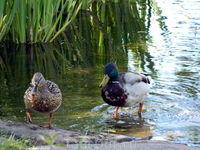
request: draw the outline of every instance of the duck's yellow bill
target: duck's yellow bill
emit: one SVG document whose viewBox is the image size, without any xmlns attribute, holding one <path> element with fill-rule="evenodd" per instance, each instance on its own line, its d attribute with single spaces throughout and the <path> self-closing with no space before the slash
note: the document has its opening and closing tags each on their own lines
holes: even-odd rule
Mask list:
<svg viewBox="0 0 200 150">
<path fill-rule="evenodd" d="M 104 87 L 108 82 L 110 79 L 108 75 L 104 75 L 104 77 L 100 85 L 100 87 Z"/>
</svg>

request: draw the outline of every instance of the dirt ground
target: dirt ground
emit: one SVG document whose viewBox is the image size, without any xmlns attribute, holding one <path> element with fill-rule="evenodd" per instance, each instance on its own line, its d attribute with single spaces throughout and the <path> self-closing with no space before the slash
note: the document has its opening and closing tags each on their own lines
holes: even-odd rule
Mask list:
<svg viewBox="0 0 200 150">
<path fill-rule="evenodd" d="M 176 150 L 174 149 L 191 150 L 200 150 L 200 147 L 191 147 L 184 145 L 178 144 L 174 144 L 164 141 L 155 141 L 136 139 L 138 138 L 122 135 L 113 134 L 105 133 L 100 133 L 87 131 L 73 130 L 58 128 L 46 128 L 31 124 L 26 124 L 11 122 L 0 121 L 0 132 L 9 135 L 14 134 L 16 138 L 20 138 L 24 137 L 34 144 L 36 147 L 28 149 L 36 149 L 47 150 L 51 149 L 62 150 L 66 149 L 69 150 L 76 150 L 79 146 L 83 149 L 92 150 L 94 149 L 99 150 L 109 150 L 118 149 L 131 150 L 135 149 L 140 150 L 161 149 Z M 55 140 L 51 141 L 54 143 L 52 145 L 48 145 L 42 138 L 43 137 L 49 139 L 55 135 Z M 59 144 L 62 143 L 62 147 L 55 146 L 55 144 Z"/>
</svg>

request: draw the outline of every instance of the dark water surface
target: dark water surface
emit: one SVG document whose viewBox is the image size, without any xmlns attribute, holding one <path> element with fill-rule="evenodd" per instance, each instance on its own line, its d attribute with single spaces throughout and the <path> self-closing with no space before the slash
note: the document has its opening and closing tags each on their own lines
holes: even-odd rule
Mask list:
<svg viewBox="0 0 200 150">
<path fill-rule="evenodd" d="M 23 95 L 29 84 L 34 72 L 39 71 L 43 73 L 46 78 L 58 84 L 63 94 L 63 102 L 61 107 L 54 113 L 53 124 L 57 127 L 72 129 L 84 129 L 95 131 L 111 132 L 145 138 L 151 136 L 155 139 L 160 140 L 167 140 L 177 143 L 187 144 L 193 146 L 200 146 L 200 58 L 200 21 L 199 17 L 200 13 L 200 2 L 196 0 L 190 1 L 183 1 L 171 0 L 169 1 L 151 1 L 151 3 L 145 3 L 131 4 L 131 7 L 125 5 L 127 3 L 102 5 L 100 12 L 82 12 L 67 33 L 67 38 L 62 42 L 56 42 L 49 44 L 19 45 L 4 43 L 0 48 L 0 118 L 3 120 L 8 120 L 16 122 L 26 123 Z M 142 120 L 138 118 L 137 113 L 138 105 L 128 108 L 124 108 L 120 109 L 121 118 L 117 119 L 109 118 L 114 113 L 115 108 L 104 103 L 100 95 L 99 83 L 101 82 L 103 75 L 103 66 L 111 60 L 115 62 L 121 72 L 130 71 L 143 71 L 151 73 L 156 84 L 152 89 L 151 93 L 145 100 L 142 116 Z M 44 124 L 48 122 L 49 116 L 46 114 L 31 113 L 34 124 Z M 110 12 L 114 12 L 120 16 L 116 16 Z M 135 18 L 139 14 L 140 19 Z M 108 15 L 102 16 L 103 12 Z"/>
</svg>

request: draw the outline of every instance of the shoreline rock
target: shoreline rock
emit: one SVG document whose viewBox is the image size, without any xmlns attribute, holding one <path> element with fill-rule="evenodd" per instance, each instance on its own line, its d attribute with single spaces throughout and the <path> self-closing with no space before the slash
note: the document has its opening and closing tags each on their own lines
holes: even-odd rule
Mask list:
<svg viewBox="0 0 200 150">
<path fill-rule="evenodd" d="M 181 149 L 184 150 L 200 150 L 200 147 L 191 147 L 186 145 L 180 144 L 174 144 L 167 141 L 154 141 L 147 139 L 149 138 L 143 139 L 129 136 L 114 134 L 106 133 L 102 133 L 86 131 L 76 130 L 57 128 L 46 128 L 31 124 L 26 124 L 11 122 L 0 121 L 0 129 L 4 134 L 11 135 L 15 135 L 15 138 L 21 138 L 23 137 L 27 139 L 36 146 L 33 148 L 27 148 L 30 150 L 38 149 L 41 150 L 67 150 L 77 150 L 78 146 L 82 150 L 86 149 L 89 150 L 111 150 L 115 149 L 122 150 L 153 150 L 151 149 L 158 150 L 166 150 L 164 149 L 173 150 Z M 52 141 L 52 145 L 48 145 L 42 140 L 41 136 L 47 138 L 55 137 L 55 140 Z M 54 146 L 57 144 L 61 143 L 65 146 L 63 147 Z"/>
<path fill-rule="evenodd" d="M 46 145 L 46 143 L 41 138 L 41 136 L 46 138 L 50 138 L 55 135 L 56 135 L 55 139 L 54 144 L 61 143 L 68 145 L 66 144 L 78 144 L 80 141 L 85 144 L 98 144 L 112 142 L 120 143 L 121 142 L 125 142 L 138 140 L 139 138 L 132 137 L 130 136 L 120 135 L 114 134 L 93 132 L 87 131 L 76 130 L 57 128 L 46 128 L 31 124 L 26 124 L 11 122 L 0 121 L 0 130 L 5 131 L 5 134 L 9 135 L 14 134 L 16 138 L 20 138 L 24 137 L 34 144 L 36 146 Z"/>
<path fill-rule="evenodd" d="M 137 141 L 128 142 L 118 143 L 114 143 L 114 142 L 102 144 L 82 144 L 79 149 L 84 150 L 200 150 L 200 148 L 198 147 L 192 147 L 181 144 L 173 144 L 167 141 L 154 141 L 144 140 L 141 140 Z M 44 150 L 77 150 L 79 147 L 79 145 L 77 144 L 70 144 L 72 145 L 67 145 L 66 147 L 48 146 L 43 146 L 35 147 L 35 149 Z M 30 148 L 29 150 L 35 150 L 31 148 Z"/>
</svg>

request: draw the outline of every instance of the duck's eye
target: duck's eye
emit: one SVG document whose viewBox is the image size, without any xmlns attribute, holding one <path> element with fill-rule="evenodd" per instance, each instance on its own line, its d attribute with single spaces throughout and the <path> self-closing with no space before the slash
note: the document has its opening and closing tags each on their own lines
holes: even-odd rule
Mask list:
<svg viewBox="0 0 200 150">
<path fill-rule="evenodd" d="M 29 87 L 33 87 L 33 85 L 34 84 L 30 83 Z"/>
</svg>

